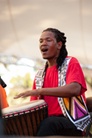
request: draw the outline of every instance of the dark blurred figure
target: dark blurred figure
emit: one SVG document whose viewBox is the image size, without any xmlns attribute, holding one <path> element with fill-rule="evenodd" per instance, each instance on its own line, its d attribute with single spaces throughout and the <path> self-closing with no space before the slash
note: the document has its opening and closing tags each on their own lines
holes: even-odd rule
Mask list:
<svg viewBox="0 0 92 138">
<path fill-rule="evenodd" d="M 4 129 L 2 116 L 1 105 L 0 103 L 0 137 L 4 135 Z M 1 99 L 0 102 L 1 104 Z"/>
<path fill-rule="evenodd" d="M 2 109 L 8 107 L 9 106 L 7 100 L 6 92 L 4 88 L 7 86 L 1 77 L 0 78 L 0 136 L 4 136 L 4 127 L 3 122 L 4 124 L 2 117 Z"/>
<path fill-rule="evenodd" d="M 0 76 L 0 103 L 1 109 L 4 108 L 8 107 L 9 105 L 7 101 L 7 97 L 5 88 L 7 85 L 6 84 Z"/>
</svg>

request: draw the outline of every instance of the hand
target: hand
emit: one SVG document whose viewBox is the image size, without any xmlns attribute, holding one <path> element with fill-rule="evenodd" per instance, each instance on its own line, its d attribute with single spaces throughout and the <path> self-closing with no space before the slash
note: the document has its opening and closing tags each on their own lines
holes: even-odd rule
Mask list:
<svg viewBox="0 0 92 138">
<path fill-rule="evenodd" d="M 30 90 L 19 94 L 14 97 L 14 99 L 27 97 L 30 96 L 39 96 L 39 93 L 37 89 L 33 90 Z"/>
</svg>

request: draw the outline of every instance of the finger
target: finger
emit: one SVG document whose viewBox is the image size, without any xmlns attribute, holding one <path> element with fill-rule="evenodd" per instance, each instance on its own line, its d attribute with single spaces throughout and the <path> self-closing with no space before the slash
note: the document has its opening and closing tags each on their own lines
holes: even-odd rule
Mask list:
<svg viewBox="0 0 92 138">
<path fill-rule="evenodd" d="M 18 95 L 17 95 L 13 98 L 15 99 L 19 98 L 23 95 L 20 94 Z"/>
<path fill-rule="evenodd" d="M 25 94 L 21 95 L 21 98 L 24 98 L 30 96 L 28 94 Z"/>
<path fill-rule="evenodd" d="M 20 96 L 15 96 L 14 99 L 20 98 Z"/>
</svg>

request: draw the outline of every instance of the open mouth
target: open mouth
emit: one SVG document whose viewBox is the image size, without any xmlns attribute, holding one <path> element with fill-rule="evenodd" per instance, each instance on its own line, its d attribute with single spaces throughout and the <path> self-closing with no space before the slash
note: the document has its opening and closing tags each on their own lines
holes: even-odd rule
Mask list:
<svg viewBox="0 0 92 138">
<path fill-rule="evenodd" d="M 46 48 L 42 48 L 41 51 L 43 52 L 47 52 L 49 50 Z"/>
</svg>

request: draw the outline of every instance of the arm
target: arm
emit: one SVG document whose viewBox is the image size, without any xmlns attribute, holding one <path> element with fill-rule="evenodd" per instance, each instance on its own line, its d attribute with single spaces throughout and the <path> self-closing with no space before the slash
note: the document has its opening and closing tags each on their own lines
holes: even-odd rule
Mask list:
<svg viewBox="0 0 92 138">
<path fill-rule="evenodd" d="M 76 96 L 80 95 L 81 87 L 81 85 L 75 82 L 76 83 L 71 83 L 61 87 L 47 88 L 38 89 L 38 91 L 39 95 L 43 95 L 44 96 L 45 95 L 50 96 L 63 97 L 69 97 Z"/>
<path fill-rule="evenodd" d="M 32 96 L 38 96 L 42 95 L 42 96 L 46 95 L 49 96 L 64 97 L 69 97 L 76 96 L 80 95 L 81 87 L 81 85 L 75 82 L 76 83 L 71 83 L 61 87 L 47 88 L 43 88 L 39 89 L 31 90 L 21 93 L 13 98 L 16 98 L 14 99 L 22 97 L 23 99 L 23 97 Z"/>
</svg>

